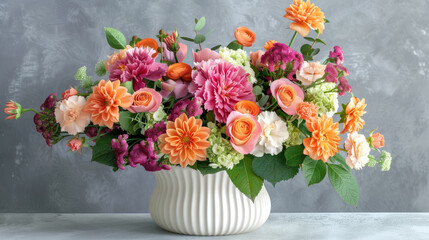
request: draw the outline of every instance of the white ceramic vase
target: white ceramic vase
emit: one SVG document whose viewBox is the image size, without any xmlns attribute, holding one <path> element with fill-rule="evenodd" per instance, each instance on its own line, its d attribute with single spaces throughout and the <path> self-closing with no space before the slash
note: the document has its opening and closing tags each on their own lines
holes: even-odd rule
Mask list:
<svg viewBox="0 0 429 240">
<path fill-rule="evenodd" d="M 262 188 L 259 194 L 253 202 L 238 190 L 231 181 L 225 171 L 207 175 L 203 175 L 198 171 L 188 168 L 184 168 L 173 166 L 171 170 L 167 171 L 163 170 L 155 173 L 156 184 L 150 199 L 150 213 L 154 221 L 162 228 L 168 231 L 182 234 L 193 235 L 224 235 L 244 233 L 255 230 L 265 223 L 271 211 L 271 204 L 269 196 L 264 186 Z"/>
</svg>

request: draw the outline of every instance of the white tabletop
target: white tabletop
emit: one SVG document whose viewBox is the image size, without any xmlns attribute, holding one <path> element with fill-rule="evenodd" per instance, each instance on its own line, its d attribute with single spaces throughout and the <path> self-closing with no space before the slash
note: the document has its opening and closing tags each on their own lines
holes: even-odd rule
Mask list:
<svg viewBox="0 0 429 240">
<path fill-rule="evenodd" d="M 272 213 L 266 223 L 259 229 L 253 232 L 245 234 L 220 237 L 207 237 L 203 239 L 244 239 L 248 240 L 257 239 L 315 239 L 319 240 L 326 239 L 412 239 L 429 239 L 429 213 Z M 152 220 L 149 214 L 0 214 L 0 239 L 42 239 L 46 240 L 53 239 L 148 239 L 202 239 L 198 236 L 188 236 L 175 234 L 162 230 Z"/>
</svg>

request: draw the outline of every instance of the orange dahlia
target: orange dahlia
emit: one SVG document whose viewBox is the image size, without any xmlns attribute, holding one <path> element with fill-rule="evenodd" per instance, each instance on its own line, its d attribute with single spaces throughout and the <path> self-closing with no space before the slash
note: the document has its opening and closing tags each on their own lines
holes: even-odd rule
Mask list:
<svg viewBox="0 0 429 240">
<path fill-rule="evenodd" d="M 342 134 L 348 131 L 350 133 L 354 131 L 358 132 L 358 131 L 364 127 L 365 121 L 360 117 L 367 112 L 363 110 L 366 108 L 365 99 L 360 100 L 356 97 L 352 97 L 345 110 L 346 118 L 344 125 L 344 128 L 341 133 Z"/>
<path fill-rule="evenodd" d="M 340 152 L 338 147 L 341 141 L 340 132 L 338 128 L 339 123 L 333 123 L 333 119 L 326 116 L 327 115 L 323 115 L 316 120 L 306 123 L 308 130 L 312 133 L 312 137 L 306 138 L 302 141 L 305 147 L 304 154 L 310 156 L 312 159 L 317 160 L 321 159 L 322 161 L 327 162 L 329 158 L 335 155 L 335 153 Z"/>
<path fill-rule="evenodd" d="M 133 103 L 133 99 L 132 95 L 127 92 L 127 88 L 120 86 L 120 82 L 121 81 L 117 80 L 113 82 L 109 81 L 101 80 L 99 84 L 93 88 L 93 93 L 88 97 L 87 102 L 82 110 L 91 114 L 91 121 L 95 124 L 102 126 L 106 126 L 112 129 L 114 123 L 119 121 L 119 107 L 126 108 L 130 107 Z"/>
<path fill-rule="evenodd" d="M 167 129 L 165 134 L 160 135 L 159 140 L 159 146 L 161 153 L 169 155 L 169 159 L 172 164 L 180 164 L 182 168 L 190 165 L 192 166 L 197 160 L 202 161 L 206 159 L 207 155 L 207 149 L 210 145 L 209 141 L 207 140 L 210 134 L 210 129 L 207 127 L 202 127 L 202 120 L 194 117 L 188 118 L 184 112 L 183 114 L 174 121 L 168 121 L 167 125 Z"/>
<path fill-rule="evenodd" d="M 316 6 L 309 1 L 305 2 L 302 0 L 294 0 L 294 3 L 290 5 L 290 7 L 285 9 L 286 13 L 284 17 L 294 22 L 290 23 L 290 29 L 294 30 L 304 37 L 308 35 L 310 29 L 319 30 L 320 33 L 323 33 L 325 20 L 324 13 L 320 9 L 320 8 Z"/>
</svg>

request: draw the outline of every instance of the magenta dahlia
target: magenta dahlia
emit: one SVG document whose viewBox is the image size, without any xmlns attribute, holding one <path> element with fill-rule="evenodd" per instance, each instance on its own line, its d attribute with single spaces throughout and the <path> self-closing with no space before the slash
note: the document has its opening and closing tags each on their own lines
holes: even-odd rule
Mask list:
<svg viewBox="0 0 429 240">
<path fill-rule="evenodd" d="M 252 91 L 252 85 L 248 80 L 248 74 L 242 67 L 233 65 L 234 64 L 221 60 L 211 60 L 199 62 L 195 64 L 196 70 L 193 71 L 192 76 L 193 81 L 190 86 L 190 92 L 194 93 L 196 97 L 200 97 L 206 110 L 213 110 L 217 121 L 225 123 L 229 114 L 233 111 L 233 108 L 236 103 L 242 100 L 246 100 L 255 101 L 256 99 Z"/>
</svg>

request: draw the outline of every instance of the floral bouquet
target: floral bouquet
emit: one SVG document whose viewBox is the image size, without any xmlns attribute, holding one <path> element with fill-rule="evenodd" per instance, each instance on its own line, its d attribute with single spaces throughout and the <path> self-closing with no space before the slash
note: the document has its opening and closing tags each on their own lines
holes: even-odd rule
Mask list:
<svg viewBox="0 0 429 240">
<path fill-rule="evenodd" d="M 328 22 L 321 10 L 309 1 L 295 0 L 286 11 L 285 18 L 291 20 L 290 29 L 295 32 L 288 45 L 274 40 L 266 41 L 264 49 L 248 54 L 243 48 L 252 46 L 255 40 L 255 33 L 245 27 L 238 27 L 234 32 L 235 39 L 225 47 L 218 45 L 211 48 L 202 48 L 207 35 L 201 33 L 206 21 L 204 17 L 195 20 L 195 37 L 181 37 L 177 29 L 170 33 L 160 30 L 156 38 L 142 38 L 134 35 L 128 42 L 122 33 L 112 28 L 105 28 L 107 42 L 113 48 L 119 50 L 96 64 L 95 73 L 106 80 L 95 80 L 86 74 L 86 67 L 79 68 L 74 78 L 80 82 L 78 87 L 72 87 L 59 95 L 54 93 L 48 96 L 39 110 L 22 108 L 16 101 L 9 101 L 4 110 L 9 119 L 18 119 L 23 112 L 32 111 L 37 131 L 41 133 L 49 147 L 66 138 L 71 151 L 80 151 L 84 148 L 92 148 L 92 161 L 110 166 L 115 171 L 140 165 L 148 171 L 168 170 L 174 165 L 193 168 L 205 175 L 225 170 L 235 186 L 252 200 L 257 196 L 265 179 L 273 184 L 293 178 L 301 169 L 308 185 L 321 182 L 327 173 L 333 186 L 343 200 L 349 204 L 356 205 L 359 197 L 357 183 L 350 171 L 354 169 L 359 170 L 366 166 L 373 167 L 378 163 L 382 171 L 389 171 L 391 159 L 389 152 L 378 150 L 384 146 L 384 136 L 372 130 L 367 137 L 358 131 L 364 127 L 365 100 L 354 97 L 347 79 L 349 73 L 344 64 L 344 56 L 341 48 L 336 45 L 323 62 L 313 60 L 319 52 L 318 44 L 326 44 L 319 38 Z M 310 43 L 300 46 L 299 52 L 291 48 L 297 33 Z M 338 96 L 351 94 L 350 101 L 339 110 Z M 193 66 L 183 62 L 190 46 L 195 47 L 192 52 Z M 381 153 L 378 158 L 370 154 L 371 149 Z M 341 147 L 342 134 L 346 134 L 344 143 Z M 310 29 L 315 32 L 313 37 L 309 37 Z M 334 115 L 338 115 L 339 122 L 333 120 Z M 345 152 L 345 159 L 339 152 Z M 189 47 L 184 41 L 191 42 Z"/>
</svg>

